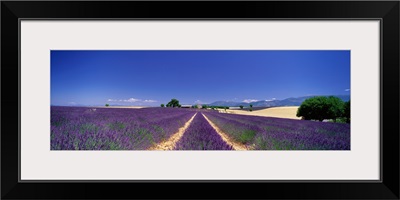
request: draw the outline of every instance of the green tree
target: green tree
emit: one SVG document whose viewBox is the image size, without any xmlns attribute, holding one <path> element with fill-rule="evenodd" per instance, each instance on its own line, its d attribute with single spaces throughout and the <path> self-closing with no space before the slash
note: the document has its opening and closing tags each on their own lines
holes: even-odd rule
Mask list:
<svg viewBox="0 0 400 200">
<path fill-rule="evenodd" d="M 243 105 L 240 105 L 240 109 L 243 109 Z"/>
<path fill-rule="evenodd" d="M 108 105 L 110 104 L 105 104 L 106 107 L 110 106 Z"/>
<path fill-rule="evenodd" d="M 344 103 L 343 116 L 346 120 L 346 123 L 350 123 L 350 100 Z"/>
<path fill-rule="evenodd" d="M 298 109 L 297 112 L 296 116 L 298 117 L 302 117 L 306 120 L 317 120 L 322 121 L 325 119 L 332 119 L 336 122 L 336 118 L 341 117 L 343 114 L 343 106 L 344 104 L 342 100 L 336 97 L 332 96 L 328 97 L 322 96 L 318 96 L 310 98 L 309 98 L 304 101 Z"/>
<path fill-rule="evenodd" d="M 253 106 L 251 103 L 250 105 L 251 109 Z"/>
<path fill-rule="evenodd" d="M 223 107 L 226 112 L 226 109 L 229 109 L 229 107 L 225 106 Z"/>
<path fill-rule="evenodd" d="M 166 105 L 162 104 L 161 103 L 161 107 L 164 107 Z"/>
<path fill-rule="evenodd" d="M 207 109 L 208 106 L 206 105 L 202 105 L 202 109 Z"/>
<path fill-rule="evenodd" d="M 315 97 L 309 98 L 304 101 L 303 102 L 298 109 L 297 112 L 296 116 L 299 117 L 303 117 L 303 119 L 308 120 L 314 119 L 317 120 L 321 121 L 325 118 L 327 117 L 328 107 L 327 98 L 323 96 L 319 96 Z"/>
<path fill-rule="evenodd" d="M 167 103 L 167 107 L 177 107 L 181 104 L 179 104 L 179 100 L 175 99 L 171 99 L 171 101 Z"/>
<path fill-rule="evenodd" d="M 329 96 L 328 99 L 328 104 L 329 108 L 328 115 L 326 119 L 333 119 L 335 123 L 336 121 L 336 119 L 343 116 L 344 112 L 344 102 L 340 98 L 332 96 Z"/>
</svg>

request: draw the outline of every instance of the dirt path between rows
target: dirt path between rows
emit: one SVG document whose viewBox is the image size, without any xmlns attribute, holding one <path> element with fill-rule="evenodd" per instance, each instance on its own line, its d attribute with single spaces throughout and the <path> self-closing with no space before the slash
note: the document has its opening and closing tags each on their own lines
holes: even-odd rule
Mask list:
<svg viewBox="0 0 400 200">
<path fill-rule="evenodd" d="M 209 123 L 216 131 L 226 143 L 232 146 L 234 150 L 248 150 L 246 146 L 242 144 L 235 142 L 229 138 L 229 136 L 221 130 L 202 113 L 202 114 L 204 117 Z"/>
<path fill-rule="evenodd" d="M 175 145 L 180 139 L 183 135 L 185 131 L 189 126 L 197 114 L 196 112 L 184 125 L 183 127 L 179 128 L 178 132 L 174 133 L 169 139 L 163 142 L 162 142 L 151 148 L 148 150 L 173 150 L 175 146 Z"/>
</svg>

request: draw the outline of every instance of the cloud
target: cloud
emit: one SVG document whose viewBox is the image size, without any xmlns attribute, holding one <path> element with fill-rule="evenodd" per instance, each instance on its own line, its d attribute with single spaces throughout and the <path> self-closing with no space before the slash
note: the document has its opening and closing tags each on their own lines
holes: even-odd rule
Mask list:
<svg viewBox="0 0 400 200">
<path fill-rule="evenodd" d="M 141 100 L 140 99 L 130 98 L 128 99 L 119 99 L 121 100 L 113 99 L 109 99 L 106 101 L 113 102 L 130 102 L 128 103 L 136 102 L 140 102 Z"/>
<path fill-rule="evenodd" d="M 201 104 L 199 105 L 206 104 L 210 104 L 208 102 L 204 102 L 200 100 L 196 100 L 196 102 L 195 100 L 193 104 L 197 104 L 195 105 Z"/>
<path fill-rule="evenodd" d="M 242 101 L 246 103 L 256 102 L 259 100 L 254 99 L 246 99 Z"/>
<path fill-rule="evenodd" d="M 68 104 L 74 105 L 78 104 L 75 102 L 68 102 Z"/>
<path fill-rule="evenodd" d="M 114 99 L 109 99 L 106 101 L 113 102 L 118 102 L 133 103 L 153 103 L 158 101 L 154 100 L 143 100 L 134 98 L 131 98 L 127 99 L 118 99 L 120 100 Z"/>
<path fill-rule="evenodd" d="M 126 100 L 123 100 L 123 102 L 130 102 L 131 103 L 136 102 L 140 102 L 141 100 L 140 99 L 130 98 Z"/>
<path fill-rule="evenodd" d="M 158 102 L 156 100 L 144 100 L 143 102 L 149 103 Z"/>
<path fill-rule="evenodd" d="M 349 89 L 345 89 L 346 92 L 349 92 L 351 90 Z"/>
<path fill-rule="evenodd" d="M 202 104 L 204 103 L 200 100 L 197 100 L 193 103 L 196 104 Z"/>
<path fill-rule="evenodd" d="M 275 98 L 270 99 L 264 100 L 268 102 L 269 101 L 273 101 L 277 99 Z"/>
</svg>

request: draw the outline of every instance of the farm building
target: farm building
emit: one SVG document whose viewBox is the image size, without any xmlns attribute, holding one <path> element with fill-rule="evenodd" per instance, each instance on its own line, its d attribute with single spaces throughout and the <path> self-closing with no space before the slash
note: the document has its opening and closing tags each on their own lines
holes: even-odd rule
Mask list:
<svg viewBox="0 0 400 200">
<path fill-rule="evenodd" d="M 193 106 L 191 105 L 181 105 L 181 108 L 191 108 Z"/>
<path fill-rule="evenodd" d="M 239 110 L 241 108 L 239 107 L 229 107 L 230 110 Z"/>
</svg>

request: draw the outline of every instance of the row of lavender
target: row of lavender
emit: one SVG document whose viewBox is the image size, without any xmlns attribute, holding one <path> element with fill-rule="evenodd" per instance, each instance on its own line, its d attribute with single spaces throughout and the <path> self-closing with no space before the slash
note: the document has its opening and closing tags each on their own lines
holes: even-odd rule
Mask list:
<svg viewBox="0 0 400 200">
<path fill-rule="evenodd" d="M 99 108 L 77 107 L 63 107 L 51 106 L 51 150 L 145 150 L 160 142 L 165 141 L 188 121 L 195 113 L 190 110 L 167 108 L 146 108 L 140 109 L 118 108 Z"/>
<path fill-rule="evenodd" d="M 246 145 L 249 149 L 260 150 L 350 150 L 350 125 L 348 124 L 319 122 L 298 120 L 274 118 L 270 117 L 263 117 L 240 115 L 227 114 L 212 112 L 206 112 L 206 116 L 218 126 L 222 130 L 230 136 L 235 141 Z"/>
<path fill-rule="evenodd" d="M 198 113 L 193 120 L 189 127 L 185 131 L 182 137 L 177 143 L 174 150 L 233 150 L 232 146 L 228 145 L 208 122 L 204 117 L 202 113 Z"/>
</svg>

